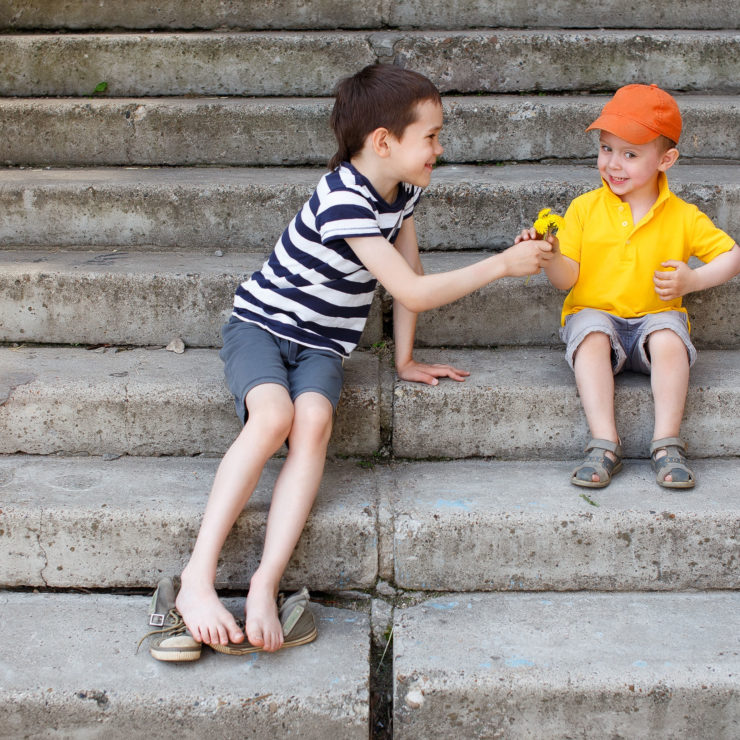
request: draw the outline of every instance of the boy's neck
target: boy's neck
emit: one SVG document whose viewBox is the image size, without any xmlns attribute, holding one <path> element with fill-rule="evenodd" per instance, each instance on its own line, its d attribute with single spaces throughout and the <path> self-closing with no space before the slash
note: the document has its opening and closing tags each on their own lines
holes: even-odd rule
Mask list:
<svg viewBox="0 0 740 740">
<path fill-rule="evenodd" d="M 377 193 L 386 203 L 393 203 L 396 199 L 400 182 L 398 179 L 388 175 L 383 166 L 383 161 L 375 157 L 364 156 L 362 151 L 359 154 L 351 158 L 350 162 L 357 171 L 361 174 L 370 182 Z"/>
<path fill-rule="evenodd" d="M 651 186 L 647 185 L 636 192 L 630 193 L 623 196 L 618 196 L 621 200 L 629 205 L 631 210 L 633 221 L 636 224 L 647 214 L 656 202 L 660 194 L 659 179 L 659 173 L 656 173 Z"/>
</svg>

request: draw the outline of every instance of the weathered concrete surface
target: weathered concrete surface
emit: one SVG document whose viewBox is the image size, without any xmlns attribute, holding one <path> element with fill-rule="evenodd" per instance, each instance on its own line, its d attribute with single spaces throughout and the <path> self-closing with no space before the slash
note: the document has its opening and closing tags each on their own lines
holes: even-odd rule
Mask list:
<svg viewBox="0 0 740 740">
<path fill-rule="evenodd" d="M 732 31 L 557 31 L 468 30 L 450 31 L 199 33 L 39 34 L 0 36 L 0 52 L 7 72 L 0 80 L 0 96 L 89 95 L 102 80 L 108 83 L 107 94 L 114 96 L 163 95 L 297 95 L 318 96 L 331 94 L 338 79 L 374 61 L 392 62 L 425 73 L 444 92 L 510 92 L 546 90 L 608 90 L 628 82 L 649 80 L 672 90 L 732 93 L 740 88 L 740 34 Z"/>
<path fill-rule="evenodd" d="M 188 664 L 167 664 L 151 659 L 145 646 L 135 655 L 137 640 L 145 633 L 149 598 L 101 595 L 5 593 L 0 594 L 5 630 L 14 647 L 0 657 L 0 738 L 60 736 L 127 740 L 133 737 L 190 738 L 258 738 L 293 735 L 321 740 L 327 737 L 367 738 L 369 690 L 368 680 L 369 624 L 366 614 L 313 604 L 319 633 L 315 643 L 274 653 L 237 657 L 217 654 L 206 648 L 199 661 Z"/>
<path fill-rule="evenodd" d="M 731 32 L 671 31 L 497 31 L 421 32 L 402 35 L 379 34 L 374 38 L 375 44 L 392 47 L 393 62 L 426 74 L 445 92 L 497 92 L 587 90 L 609 90 L 630 82 L 650 81 L 668 89 L 728 92 L 737 90 L 740 83 L 740 34 Z M 735 57 L 732 62 L 725 55 Z"/>
<path fill-rule="evenodd" d="M 164 2 L 124 4 L 105 0 L 81 0 L 71 3 L 60 0 L 7 0 L 0 9 L 0 28 L 36 30 L 40 28 L 57 29 L 210 29 L 222 27 L 253 29 L 306 28 L 377 28 L 387 25 L 405 27 L 443 28 L 488 27 L 504 26 L 533 28 L 542 27 L 667 28 L 738 28 L 740 23 L 737 7 L 733 2 L 712 2 L 708 0 L 659 0 L 643 7 L 636 13 L 617 0 L 600 0 L 585 5 L 579 0 L 556 0 L 540 7 L 530 6 L 517 0 L 452 0 L 439 5 L 430 14 L 428 4 L 422 0 L 375 0 L 358 4 L 349 0 L 253 0 L 247 5 L 236 0 L 222 0 L 215 4 L 206 0 L 168 0 Z"/>
<path fill-rule="evenodd" d="M 202 453 L 224 453 L 240 430 L 232 399 L 224 383 L 222 365 L 215 350 L 188 350 L 180 356 L 164 350 L 94 351 L 72 348 L 0 348 L 0 453 L 24 452 L 34 454 L 66 453 L 154 455 L 192 455 Z M 380 446 L 380 400 L 378 359 L 370 354 L 355 352 L 345 367 L 345 383 L 329 450 L 331 454 L 372 455 Z"/>
<path fill-rule="evenodd" d="M 393 410 L 393 451 L 396 456 L 414 458 L 490 456 L 506 459 L 575 459 L 580 456 L 589 438 L 587 426 L 577 393 L 572 371 L 568 368 L 561 350 L 511 348 L 491 350 L 426 350 L 415 353 L 418 361 L 445 362 L 470 371 L 472 375 L 462 383 L 444 380 L 436 387 L 401 381 L 396 382 Z M 682 432 L 692 457 L 730 457 L 740 455 L 737 421 L 740 410 L 740 354 L 737 350 L 706 351 L 700 353 L 692 370 Z M 653 408 L 649 377 L 625 372 L 616 379 L 616 418 L 626 457 L 647 457 L 653 427 Z"/>
<path fill-rule="evenodd" d="M 219 460 L 198 458 L 122 458 L 105 462 L 99 458 L 70 458 L 19 456 L 0 456 L 0 528 L 4 554 L 0 568 L 0 584 L 6 587 L 29 586 L 69 588 L 151 587 L 164 575 L 179 575 L 190 556 Z M 282 588 L 297 589 L 303 585 L 323 591 L 373 587 L 377 576 L 377 486 L 374 474 L 353 462 L 330 460 L 327 465 L 317 500 L 283 579 Z M 224 545 L 217 577 L 217 586 L 231 589 L 248 588 L 250 578 L 260 560 L 271 493 L 283 461 L 269 461 L 260 482 Z"/>
<path fill-rule="evenodd" d="M 395 677 L 394 738 L 550 738 L 589 737 L 711 738 L 731 740 L 740 734 L 740 594 L 732 593 L 656 594 L 451 594 L 396 613 L 394 629 L 394 669 Z"/>
<path fill-rule="evenodd" d="M 127 247 L 189 250 L 230 249 L 268 253 L 290 220 L 314 189 L 324 170 L 296 168 L 134 168 L 116 169 L 99 168 L 60 170 L 0 170 L 0 201 L 4 210 L 0 226 L 0 246 L 86 248 Z M 446 250 L 499 248 L 510 245 L 518 231 L 531 223 L 545 203 L 561 214 L 574 197 L 601 184 L 594 166 L 520 165 L 495 167 L 447 166 L 438 168 L 414 215 L 422 249 Z M 740 177 L 737 166 L 680 165 L 672 168 L 670 182 L 675 193 L 698 206 L 729 234 L 740 235 Z"/>
<path fill-rule="evenodd" d="M 180 337 L 188 347 L 221 347 L 220 329 L 230 315 L 235 287 L 263 264 L 266 254 L 230 253 L 220 256 L 188 253 L 114 252 L 103 253 L 22 251 L 0 251 L 0 341 L 13 342 L 104 344 L 145 346 L 166 345 L 174 338 Z M 380 301 L 375 300 L 360 345 L 367 347 L 381 338 L 382 324 Z"/>
<path fill-rule="evenodd" d="M 264 33 L 176 33 L 158 34 L 124 33 L 44 35 L 33 34 L 0 36 L 0 52 L 6 71 L 0 83 L 0 95 L 90 95 L 101 81 L 107 82 L 107 94 L 114 96 L 163 95 L 329 95 L 339 79 L 377 60 L 366 34 L 341 32 Z"/>
<path fill-rule="evenodd" d="M 597 0 L 587 3 L 576 0 L 556 0 L 546 3 L 529 4 L 516 0 L 451 0 L 435 5 L 433 14 L 429 12 L 429 4 L 424 0 L 398 0 L 390 3 L 390 25 L 448 29 L 459 28 L 498 27 L 621 28 L 740 28 L 740 12 L 733 2 L 713 3 L 709 0 L 658 0 L 636 10 L 617 0 Z"/>
<path fill-rule="evenodd" d="M 738 460 L 717 460 L 692 462 L 699 484 L 690 492 L 669 492 L 657 486 L 649 461 L 627 461 L 625 468 L 604 491 L 573 487 L 568 481 L 574 462 L 510 462 L 474 461 L 393 465 L 395 525 L 393 547 L 396 586 L 407 589 L 442 591 L 527 590 L 649 590 L 738 589 L 740 585 L 740 507 L 736 484 L 740 471 Z"/>
<path fill-rule="evenodd" d="M 189 347 L 221 347 L 220 327 L 230 314 L 234 287 L 260 265 L 265 256 L 248 253 L 228 253 L 221 257 L 172 252 L 163 253 L 118 251 L 105 253 L 22 251 L 0 251 L 0 341 L 13 342 L 105 344 L 149 346 L 166 345 L 177 336 Z M 453 304 L 418 315 L 416 346 L 559 345 L 558 330 L 563 293 L 554 289 L 542 274 L 529 280 L 510 278 L 500 280 Z M 740 277 L 724 285 L 686 298 L 691 318 L 693 342 L 701 348 L 740 348 L 740 323 L 738 315 Z M 457 269 L 485 257 L 488 253 L 427 253 L 422 260 L 427 273 Z M 381 299 L 375 299 L 360 345 L 365 348 L 382 339 Z M 390 296 L 383 305 L 390 311 Z"/>
<path fill-rule="evenodd" d="M 80 30 L 121 28 L 130 29 L 207 29 L 230 28 L 259 29 L 374 28 L 382 26 L 385 0 L 371 0 L 358 4 L 352 0 L 250 0 L 249 4 L 240 0 L 168 0 L 153 2 L 120 3 L 115 0 L 76 0 L 70 3 L 63 0 L 6 0 L 0 10 L 0 28 L 21 29 L 59 28 Z"/>
<path fill-rule="evenodd" d="M 0 162 L 10 165 L 56 165 L 93 166 L 128 165 L 325 165 L 337 148 L 328 121 L 333 99 L 322 98 L 256 99 L 187 98 L 87 99 L 0 99 L 0 124 L 4 133 L 0 146 Z M 595 156 L 595 137 L 584 130 L 598 115 L 608 97 L 594 96 L 486 96 L 445 98 L 445 127 L 441 135 L 445 151 L 440 161 L 449 163 L 581 159 Z M 735 96 L 678 96 L 685 125 L 680 148 L 682 158 L 740 159 L 740 107 Z"/>
</svg>

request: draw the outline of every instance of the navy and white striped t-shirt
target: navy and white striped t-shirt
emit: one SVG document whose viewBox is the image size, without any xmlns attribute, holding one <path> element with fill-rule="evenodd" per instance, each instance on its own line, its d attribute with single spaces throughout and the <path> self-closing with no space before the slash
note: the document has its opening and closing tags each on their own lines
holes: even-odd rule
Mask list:
<svg viewBox="0 0 740 740">
<path fill-rule="evenodd" d="M 258 324 L 275 335 L 312 347 L 327 349 L 345 357 L 356 347 L 365 324 L 373 298 L 376 281 L 345 241 L 349 237 L 382 236 L 394 243 L 404 219 L 411 215 L 422 189 L 402 182 L 395 203 L 387 204 L 377 193 L 369 181 L 350 164 L 345 162 L 321 179 L 315 191 L 280 237 L 271 255 L 261 268 L 238 288 L 235 295 L 233 315 L 245 321 Z"/>
</svg>

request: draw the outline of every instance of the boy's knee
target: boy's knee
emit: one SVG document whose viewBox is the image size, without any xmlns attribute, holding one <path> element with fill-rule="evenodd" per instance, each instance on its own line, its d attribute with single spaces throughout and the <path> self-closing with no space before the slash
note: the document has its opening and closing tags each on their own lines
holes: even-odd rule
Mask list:
<svg viewBox="0 0 740 740">
<path fill-rule="evenodd" d="M 299 436 L 304 443 L 315 446 L 319 446 L 327 444 L 331 433 L 333 421 L 333 409 L 330 402 L 322 396 L 317 398 L 306 398 L 302 396 L 297 399 L 295 416 L 291 436 Z"/>
<path fill-rule="evenodd" d="M 288 437 L 294 421 L 295 412 L 293 404 L 288 400 L 284 402 L 276 403 L 270 407 L 263 407 L 250 411 L 248 423 L 256 425 L 261 431 L 265 438 L 270 439 L 279 440 L 280 445 Z"/>
<path fill-rule="evenodd" d="M 685 344 L 682 338 L 675 332 L 671 329 L 666 328 L 654 331 L 648 336 L 647 345 L 649 353 L 652 359 L 658 354 L 662 354 L 674 356 L 677 358 L 686 358 L 688 362 L 688 352 Z"/>
<path fill-rule="evenodd" d="M 574 354 L 574 361 L 579 354 L 593 353 L 611 353 L 611 341 L 609 336 L 605 333 L 601 331 L 593 331 L 586 335 L 577 348 Z"/>
</svg>

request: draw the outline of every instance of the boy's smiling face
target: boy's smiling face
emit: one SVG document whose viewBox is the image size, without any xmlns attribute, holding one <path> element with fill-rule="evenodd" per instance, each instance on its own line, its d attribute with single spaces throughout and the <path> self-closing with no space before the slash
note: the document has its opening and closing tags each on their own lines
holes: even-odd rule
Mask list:
<svg viewBox="0 0 740 740">
<path fill-rule="evenodd" d="M 601 130 L 597 165 L 601 176 L 607 183 L 614 194 L 627 202 L 657 197 L 657 180 L 659 172 L 667 170 L 674 162 L 678 152 L 674 149 L 665 150 L 658 139 L 639 145 L 630 143 L 609 132 Z"/>
<path fill-rule="evenodd" d="M 390 136 L 390 164 L 393 168 L 398 180 L 422 187 L 429 185 L 434 164 L 443 151 L 439 141 L 439 136 L 443 123 L 443 108 L 434 101 L 423 101 L 417 105 L 417 119 L 405 129 L 400 139 Z"/>
</svg>

